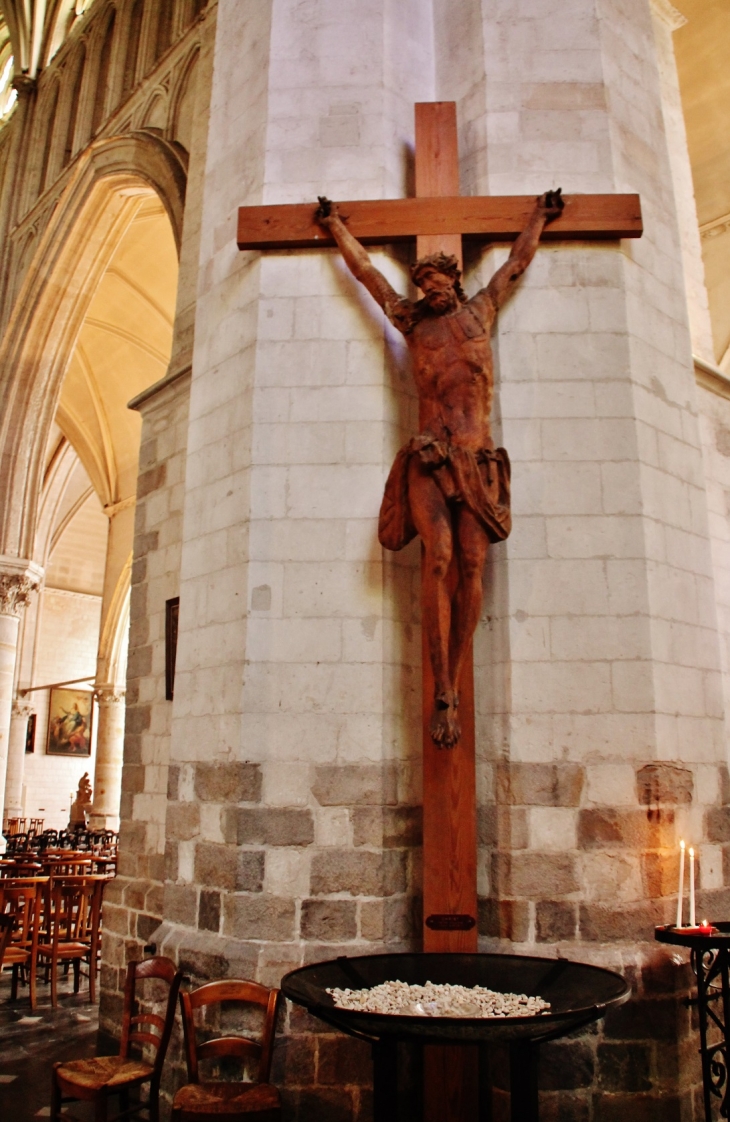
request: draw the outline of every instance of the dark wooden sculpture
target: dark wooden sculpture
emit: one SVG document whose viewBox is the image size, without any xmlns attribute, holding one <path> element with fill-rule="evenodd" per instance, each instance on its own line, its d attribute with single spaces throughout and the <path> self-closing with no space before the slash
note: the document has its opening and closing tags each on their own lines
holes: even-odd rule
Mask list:
<svg viewBox="0 0 730 1122">
<path fill-rule="evenodd" d="M 489 543 L 505 540 L 510 531 L 510 465 L 506 449 L 493 447 L 490 421 L 494 384 L 490 332 L 497 315 L 534 256 L 544 227 L 560 215 L 564 205 L 559 190 L 540 196 L 507 261 L 475 296 L 468 300 L 460 285 L 461 270 L 455 256 L 440 252 L 420 258 L 410 271 L 424 298 L 414 303 L 398 295 L 342 220 L 335 205 L 321 197 L 317 218 L 335 239 L 351 272 L 367 289 L 408 343 L 420 405 L 421 432 L 399 451 L 388 478 L 379 519 L 379 543 L 391 550 L 399 550 L 419 534 L 425 549 L 423 612 L 435 687 L 429 733 L 438 746 L 451 749 L 458 741 L 461 732 L 457 714 L 462 673 L 482 605 L 482 575 Z M 457 556 L 458 574 L 455 590 L 449 590 L 448 577 L 453 553 Z"/>
</svg>

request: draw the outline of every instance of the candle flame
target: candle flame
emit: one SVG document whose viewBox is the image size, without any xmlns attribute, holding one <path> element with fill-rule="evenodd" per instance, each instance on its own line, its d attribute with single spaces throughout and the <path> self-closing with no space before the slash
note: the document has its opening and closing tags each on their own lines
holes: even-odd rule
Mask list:
<svg viewBox="0 0 730 1122">
<path fill-rule="evenodd" d="M 684 839 L 680 839 L 680 846 L 682 850 L 684 850 L 686 846 Z"/>
<path fill-rule="evenodd" d="M 701 926 L 703 926 L 705 927 L 709 926 L 709 922 L 707 919 L 703 919 L 701 922 Z"/>
<path fill-rule="evenodd" d="M 692 859 L 694 856 L 694 848 L 690 847 L 689 850 L 689 854 Z"/>
</svg>

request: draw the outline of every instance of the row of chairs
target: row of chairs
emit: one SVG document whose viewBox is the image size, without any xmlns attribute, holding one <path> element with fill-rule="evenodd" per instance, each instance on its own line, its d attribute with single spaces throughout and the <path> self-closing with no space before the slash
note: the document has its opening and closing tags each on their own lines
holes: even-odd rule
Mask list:
<svg viewBox="0 0 730 1122">
<path fill-rule="evenodd" d="M 28 831 L 34 834 L 39 834 L 43 831 L 44 819 L 40 818 L 13 817 L 8 819 L 3 831 L 8 836 L 16 836 L 27 832 Z"/>
<path fill-rule="evenodd" d="M 11 968 L 11 1000 L 16 1000 L 21 973 L 28 984 L 31 1009 L 36 1007 L 39 969 L 45 971 L 45 980 L 50 981 L 52 1006 L 57 1007 L 59 967 L 72 968 L 74 973 L 74 992 L 79 993 L 82 965 L 87 967 L 90 1002 L 96 1000 L 96 979 L 100 954 L 102 900 L 109 878 L 102 876 L 74 876 L 53 878 L 47 877 L 0 878 L 0 917 L 3 921 L 0 937 L 0 969 Z"/>
<path fill-rule="evenodd" d="M 94 1103 L 96 1122 L 106 1122 L 109 1099 L 119 1094 L 122 1116 L 129 1116 L 146 1107 L 150 1122 L 159 1122 L 159 1096 L 162 1073 L 179 997 L 182 1019 L 188 1082 L 173 1095 L 171 1122 L 203 1122 L 205 1118 L 226 1122 L 236 1119 L 251 1122 L 280 1122 L 281 1108 L 279 1091 L 269 1083 L 280 991 L 248 981 L 230 979 L 209 983 L 189 993 L 179 991 L 184 978 L 169 958 L 158 956 L 139 962 L 130 962 L 126 976 L 119 1056 L 55 1063 L 52 1076 L 51 1122 L 62 1122 L 65 1105 L 75 1100 Z M 199 1042 L 196 1027 L 196 1011 L 223 1005 L 254 1006 L 264 1015 L 258 1040 L 228 1033 L 211 1039 L 210 1024 L 202 1026 L 205 1039 Z M 234 1059 L 256 1065 L 253 1081 L 221 1082 L 201 1080 L 200 1066 L 203 1062 Z M 168 985 L 164 1017 L 138 1000 L 137 983 L 157 979 Z M 150 1046 L 155 1055 L 152 1064 L 130 1055 L 133 1046 Z M 129 1092 L 147 1086 L 148 1100 L 129 1109 Z"/>
<path fill-rule="evenodd" d="M 31 851 L 41 853 L 49 849 L 79 850 L 116 856 L 118 845 L 118 833 L 110 830 L 93 831 L 81 825 L 73 829 L 61 830 L 50 829 L 39 831 L 32 829 L 11 833 L 5 832 L 6 844 L 6 854 L 9 855 Z"/>
<path fill-rule="evenodd" d="M 116 857 L 82 851 L 62 850 L 47 850 L 41 854 L 27 853 L 19 853 L 0 859 L 0 878 L 9 877 L 60 876 L 93 874 L 114 876 L 116 872 Z"/>
</svg>

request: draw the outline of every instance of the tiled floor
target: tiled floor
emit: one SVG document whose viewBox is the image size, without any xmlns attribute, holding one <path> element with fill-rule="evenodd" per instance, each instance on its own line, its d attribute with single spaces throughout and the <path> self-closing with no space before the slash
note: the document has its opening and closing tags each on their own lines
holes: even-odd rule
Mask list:
<svg viewBox="0 0 730 1122">
<path fill-rule="evenodd" d="M 49 1116 L 51 1069 L 54 1061 L 88 1057 L 98 1054 L 108 1054 L 117 1051 L 113 1041 L 98 1036 L 98 1007 L 88 1003 L 88 993 L 73 995 L 71 982 L 62 984 L 58 1009 L 52 1009 L 47 987 L 40 985 L 37 1009 L 31 1014 L 26 990 L 21 987 L 18 1001 L 10 1003 L 10 977 L 5 973 L 0 976 L 0 1122 L 29 1122 Z M 93 1118 L 84 1104 L 73 1107 L 73 1113 L 80 1119 Z"/>
</svg>

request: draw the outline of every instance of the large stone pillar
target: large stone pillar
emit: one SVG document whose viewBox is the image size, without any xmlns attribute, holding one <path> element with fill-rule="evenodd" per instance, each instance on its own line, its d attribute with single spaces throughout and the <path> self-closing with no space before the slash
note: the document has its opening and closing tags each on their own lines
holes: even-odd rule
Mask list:
<svg viewBox="0 0 730 1122">
<path fill-rule="evenodd" d="M 16 698 L 12 704 L 9 738 L 7 770 L 5 789 L 5 816 L 10 817 L 23 816 L 22 798 L 26 741 L 29 716 L 32 712 L 32 706 Z"/>
<path fill-rule="evenodd" d="M 637 242 L 541 246 L 516 295 L 500 313 L 494 344 L 499 375 L 494 436 L 512 455 L 513 535 L 491 551 L 484 622 L 475 644 L 483 847 L 480 860 L 482 947 L 557 953 L 632 971 L 636 1000 L 589 1039 L 554 1046 L 567 1067 L 545 1074 L 546 1112 L 561 1117 L 690 1118 L 701 1073 L 681 1001 L 690 980 L 686 964 L 656 947 L 653 926 L 672 918 L 680 836 L 701 853 L 701 912 L 719 917 L 727 911 L 727 768 L 717 620 L 680 227 L 672 159 L 682 138 L 662 100 L 667 83 L 648 0 L 572 0 L 557 20 L 553 0 L 461 4 L 455 29 L 452 4 L 437 0 L 438 95 L 458 98 L 464 147 L 464 185 L 473 193 L 533 194 L 559 184 L 565 192 L 639 192 L 646 232 Z M 478 275 L 483 284 L 507 253 L 503 247 L 484 255 Z"/>
<path fill-rule="evenodd" d="M 420 19 L 421 3 L 324 0 L 315 6 L 280 0 L 245 6 L 225 0 L 218 7 L 190 407 L 180 599 L 180 631 L 173 710 L 167 833 L 166 923 L 157 943 L 228 962 L 230 968 L 273 982 L 322 942 L 364 950 L 404 945 L 414 931 L 420 775 L 420 650 L 417 547 L 396 558 L 384 558 L 375 533 L 382 489 L 391 458 L 414 424 L 413 388 L 401 374 L 403 345 L 334 253 L 260 256 L 237 253 L 234 237 L 238 204 L 312 199 L 324 189 L 334 198 L 394 197 L 408 193 L 406 148 L 413 138 L 414 102 L 434 97 L 430 18 Z M 363 1101 L 363 1070 L 356 1043 L 339 1042 L 348 1077 L 337 1095 L 349 1110 Z M 378 251 L 377 262 L 403 290 L 409 283 L 403 260 Z M 308 1031 L 301 1051 L 315 1056 L 319 1040 Z M 329 1094 L 324 1073 L 314 1112 Z"/>
<path fill-rule="evenodd" d="M 36 566 L 6 560 L 0 563 L 0 791 L 5 805 L 6 783 L 10 735 L 20 616 L 33 591 L 37 589 L 39 581 L 39 571 Z"/>
<path fill-rule="evenodd" d="M 125 691 L 112 685 L 102 686 L 96 685 L 95 692 L 98 708 L 98 717 L 93 796 L 93 807 L 90 817 L 90 825 L 95 829 L 118 829 L 121 792 L 124 743 L 125 713 L 124 707 Z"/>
</svg>

